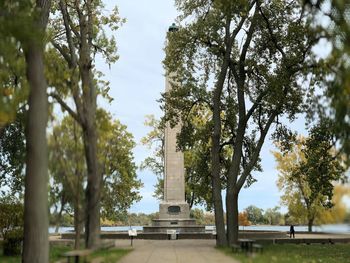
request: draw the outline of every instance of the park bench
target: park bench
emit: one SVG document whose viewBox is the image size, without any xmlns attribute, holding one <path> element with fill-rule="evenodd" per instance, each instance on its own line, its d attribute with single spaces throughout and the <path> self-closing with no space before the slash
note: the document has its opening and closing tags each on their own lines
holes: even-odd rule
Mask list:
<svg viewBox="0 0 350 263">
<path fill-rule="evenodd" d="M 242 250 L 243 251 L 247 253 L 252 252 L 253 252 L 253 245 L 255 242 L 255 240 L 249 239 L 238 239 L 239 244 L 240 242 L 240 246 Z"/>
</svg>

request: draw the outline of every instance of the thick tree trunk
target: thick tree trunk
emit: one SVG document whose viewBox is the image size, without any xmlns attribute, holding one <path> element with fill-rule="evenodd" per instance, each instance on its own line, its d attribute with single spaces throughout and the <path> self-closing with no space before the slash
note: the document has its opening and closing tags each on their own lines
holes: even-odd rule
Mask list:
<svg viewBox="0 0 350 263">
<path fill-rule="evenodd" d="M 83 131 L 84 147 L 88 173 L 87 174 L 86 201 L 86 205 L 85 240 L 87 248 L 95 248 L 99 246 L 100 240 L 100 201 L 101 175 L 99 171 L 97 156 L 97 140 L 96 125 L 95 121 L 96 117 L 96 107 L 97 93 L 92 74 L 92 63 L 91 54 L 92 50 L 93 27 L 92 22 L 94 18 L 91 11 L 93 5 L 91 0 L 86 0 L 87 11 L 87 15 L 81 15 L 79 19 L 80 21 L 80 29 L 81 45 L 79 53 L 79 66 L 82 84 L 83 108 L 82 124 Z"/>
<path fill-rule="evenodd" d="M 31 43 L 26 50 L 25 55 L 27 66 L 27 76 L 30 87 L 29 99 L 28 102 L 29 106 L 26 130 L 26 166 L 24 212 L 24 232 L 23 255 L 23 262 L 34 263 L 43 263 L 49 261 L 48 229 L 49 225 L 48 220 L 48 168 L 47 149 L 46 130 L 48 115 L 48 106 L 46 90 L 47 86 L 44 74 L 43 55 L 43 47 L 39 46 L 35 43 Z"/>
<path fill-rule="evenodd" d="M 221 73 L 221 77 L 217 84 L 217 88 L 215 90 L 213 98 L 213 125 L 214 123 L 212 138 L 211 158 L 212 166 L 212 191 L 214 208 L 216 229 L 217 236 L 216 245 L 219 246 L 227 246 L 227 241 L 225 231 L 224 217 L 222 199 L 221 190 L 220 165 L 220 144 L 221 130 L 220 103 L 220 99 L 223 83 L 226 73 L 227 66 L 224 65 Z"/>
<path fill-rule="evenodd" d="M 24 208 L 24 233 L 22 263 L 45 263 L 49 261 L 48 227 L 49 227 L 48 208 L 48 169 L 47 148 L 46 131 L 48 116 L 47 85 L 44 73 L 43 55 L 44 49 L 44 35 L 47 23 L 51 1 L 47 0 L 37 0 L 36 3 L 38 14 L 33 22 L 34 29 L 37 29 L 38 36 L 35 38 L 23 40 L 25 58 L 27 66 L 26 71 L 28 82 L 30 88 L 28 102 L 29 106 L 26 129 L 26 168 L 25 185 Z"/>
<path fill-rule="evenodd" d="M 238 241 L 239 226 L 238 221 L 238 194 L 233 191 L 228 189 L 226 195 L 226 208 L 227 228 L 227 235 L 228 243 L 229 245 L 236 244 Z"/>
<path fill-rule="evenodd" d="M 226 246 L 227 242 L 225 230 L 224 217 L 222 200 L 221 191 L 221 182 L 220 178 L 216 178 L 218 177 L 212 179 L 213 191 L 213 200 L 215 217 L 215 221 L 217 237 L 216 244 L 218 246 Z"/>
<path fill-rule="evenodd" d="M 98 171 L 97 152 L 97 141 L 96 132 L 95 128 L 90 126 L 84 132 L 84 145 L 88 171 L 88 180 L 86 190 L 86 221 L 85 226 L 86 248 L 94 248 L 98 246 L 100 241 L 100 193 L 101 177 Z"/>
</svg>

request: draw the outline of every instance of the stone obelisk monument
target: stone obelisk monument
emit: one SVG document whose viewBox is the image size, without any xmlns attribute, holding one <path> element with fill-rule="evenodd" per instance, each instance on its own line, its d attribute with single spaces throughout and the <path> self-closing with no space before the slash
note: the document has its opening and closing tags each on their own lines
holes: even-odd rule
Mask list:
<svg viewBox="0 0 350 263">
<path fill-rule="evenodd" d="M 151 227 L 144 227 L 144 232 L 165 232 L 169 229 L 175 229 L 180 231 L 178 232 L 204 232 L 204 226 L 200 226 L 196 225 L 195 220 L 190 218 L 190 211 L 188 203 L 185 200 L 185 180 L 184 157 L 183 153 L 177 149 L 177 136 L 181 130 L 181 125 L 179 122 L 175 127 L 171 127 L 169 122 L 167 123 L 165 129 L 165 148 L 164 150 L 165 154 L 164 159 L 165 163 L 164 188 L 164 198 L 159 207 L 159 219 L 154 219 Z M 166 79 L 166 92 L 168 92 L 172 89 L 171 82 L 171 74 L 167 74 Z M 169 29 L 170 33 L 178 30 L 174 23 Z"/>
</svg>

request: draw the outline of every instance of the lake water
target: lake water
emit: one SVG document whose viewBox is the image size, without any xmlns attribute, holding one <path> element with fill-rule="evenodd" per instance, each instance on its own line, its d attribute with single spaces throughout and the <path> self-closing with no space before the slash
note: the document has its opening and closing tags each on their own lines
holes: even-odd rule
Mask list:
<svg viewBox="0 0 350 263">
<path fill-rule="evenodd" d="M 335 224 L 333 225 L 326 225 L 314 226 L 313 229 L 314 232 L 341 233 L 345 233 L 350 234 L 350 224 Z M 259 225 L 253 226 L 246 226 L 244 227 L 240 226 L 239 229 L 242 230 L 249 230 L 272 231 L 289 231 L 289 226 L 279 226 Z M 130 226 L 115 226 L 113 227 L 101 227 L 101 231 L 109 231 L 124 232 L 130 229 Z M 59 233 L 63 233 L 75 231 L 73 227 L 59 227 Z M 295 232 L 302 232 L 307 231 L 307 226 L 295 226 Z M 143 226 L 131 226 L 131 228 L 139 231 L 143 231 Z M 215 226 L 205 226 L 206 231 L 212 231 Z M 54 233 L 56 227 L 49 227 L 49 233 Z"/>
</svg>

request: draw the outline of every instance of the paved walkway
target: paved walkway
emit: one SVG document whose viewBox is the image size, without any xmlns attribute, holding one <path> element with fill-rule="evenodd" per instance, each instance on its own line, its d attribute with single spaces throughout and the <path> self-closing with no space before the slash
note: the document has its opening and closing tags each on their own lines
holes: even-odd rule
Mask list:
<svg viewBox="0 0 350 263">
<path fill-rule="evenodd" d="M 239 262 L 221 252 L 215 249 L 215 240 L 134 240 L 134 250 L 123 258 L 119 263 L 194 263 L 208 263 L 212 262 L 229 263 L 237 263 Z M 130 240 L 116 240 L 116 247 L 130 247 Z"/>
</svg>

